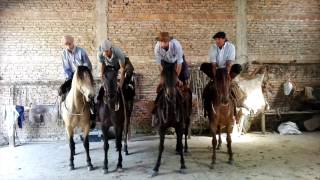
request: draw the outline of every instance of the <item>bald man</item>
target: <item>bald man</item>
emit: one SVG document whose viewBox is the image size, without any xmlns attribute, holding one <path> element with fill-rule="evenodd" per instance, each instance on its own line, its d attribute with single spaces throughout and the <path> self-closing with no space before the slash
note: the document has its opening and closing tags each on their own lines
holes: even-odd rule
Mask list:
<svg viewBox="0 0 320 180">
<path fill-rule="evenodd" d="M 66 80 L 62 86 L 60 87 L 59 94 L 62 98 L 62 101 L 64 101 L 67 93 L 71 88 L 71 83 L 73 75 L 78 66 L 86 66 L 91 70 L 92 70 L 92 66 L 87 54 L 84 49 L 81 48 L 77 46 L 75 46 L 73 37 L 69 35 L 65 35 L 67 36 L 63 36 L 62 41 L 63 46 L 65 46 L 62 53 L 62 60 L 64 72 L 66 79 Z"/>
<path fill-rule="evenodd" d="M 70 91 L 72 82 L 72 78 L 78 66 L 86 66 L 91 70 L 92 70 L 92 66 L 87 54 L 85 50 L 84 49 L 77 46 L 75 46 L 73 37 L 69 35 L 66 35 L 62 37 L 62 43 L 64 47 L 62 54 L 62 61 L 64 72 L 66 79 L 64 83 L 60 86 L 59 91 L 59 96 L 61 96 L 61 102 L 65 100 L 67 93 Z M 95 125 L 95 121 L 94 106 L 92 103 L 90 106 L 91 112 L 91 116 L 92 123 L 91 127 L 93 128 Z"/>
</svg>

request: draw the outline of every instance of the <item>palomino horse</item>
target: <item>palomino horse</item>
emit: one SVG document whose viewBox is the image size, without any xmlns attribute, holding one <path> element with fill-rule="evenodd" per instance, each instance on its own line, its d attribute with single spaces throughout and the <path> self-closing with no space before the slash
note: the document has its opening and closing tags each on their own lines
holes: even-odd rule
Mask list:
<svg viewBox="0 0 320 180">
<path fill-rule="evenodd" d="M 122 136 L 124 128 L 127 124 L 127 120 L 125 104 L 124 98 L 122 93 L 117 87 L 117 77 L 118 73 L 115 69 L 106 67 L 108 68 L 104 79 L 104 88 L 100 89 L 98 99 L 99 101 L 97 105 L 98 115 L 98 120 L 100 120 L 102 124 L 102 130 L 104 138 L 104 149 L 105 153 L 104 162 L 104 173 L 108 173 L 108 154 L 109 146 L 108 139 L 109 139 L 108 135 L 108 131 L 111 126 L 113 126 L 115 130 L 116 142 L 116 148 L 118 152 L 118 158 L 117 171 L 122 171 L 122 151 L 121 153 L 122 145 Z"/>
<path fill-rule="evenodd" d="M 184 121 L 182 113 L 183 113 L 183 107 L 181 106 L 182 100 L 181 96 L 176 88 L 177 75 L 175 69 L 175 64 L 171 64 L 169 63 L 163 62 L 163 70 L 161 74 L 164 81 L 164 86 L 163 90 L 158 93 L 161 93 L 159 97 L 158 104 L 155 111 L 155 126 L 157 126 L 160 136 L 159 153 L 155 167 L 154 167 L 152 176 L 158 175 L 159 168 L 161 163 L 161 159 L 164 148 L 164 143 L 166 130 L 170 127 L 174 127 L 177 135 L 177 149 L 180 155 L 180 162 L 181 166 L 180 171 L 182 174 L 186 168 L 184 160 L 182 139 L 184 126 Z"/>
<path fill-rule="evenodd" d="M 91 159 L 89 153 L 89 141 L 88 136 L 90 128 L 90 114 L 89 103 L 94 100 L 95 95 L 93 85 L 93 78 L 91 73 L 88 67 L 84 66 L 78 66 L 77 70 L 76 70 L 74 75 L 72 81 L 71 89 L 66 98 L 64 102 L 62 102 L 61 107 L 62 117 L 65 123 L 67 134 L 68 134 L 70 151 L 70 165 L 69 163 L 70 170 L 74 170 L 74 166 L 75 144 L 73 138 L 74 132 L 74 128 L 77 126 L 81 126 L 84 136 L 83 144 L 86 152 L 88 170 L 94 169 L 91 163 Z"/>
<path fill-rule="evenodd" d="M 232 101 L 229 96 L 230 96 L 230 79 L 228 76 L 227 70 L 224 68 L 220 69 L 217 69 L 216 75 L 213 81 L 209 82 L 209 83 L 206 87 L 208 93 L 209 91 L 209 96 L 204 94 L 203 98 L 205 102 L 205 108 L 208 113 L 210 128 L 213 136 L 212 140 L 213 152 L 212 157 L 211 168 L 213 168 L 216 160 L 216 148 L 220 149 L 222 143 L 220 133 L 222 127 L 226 127 L 227 131 L 227 143 L 229 158 L 229 164 L 233 164 L 234 160 L 233 159 L 233 155 L 231 145 L 231 133 L 233 128 L 234 120 L 233 118 L 234 114 L 234 105 Z M 219 136 L 219 141 L 217 146 L 217 141 L 216 137 L 217 133 Z"/>
</svg>

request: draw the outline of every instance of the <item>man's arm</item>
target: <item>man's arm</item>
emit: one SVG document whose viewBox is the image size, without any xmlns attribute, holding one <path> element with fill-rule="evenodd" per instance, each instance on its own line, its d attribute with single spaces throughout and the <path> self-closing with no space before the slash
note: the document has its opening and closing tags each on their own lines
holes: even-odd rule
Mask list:
<svg viewBox="0 0 320 180">
<path fill-rule="evenodd" d="M 177 55 L 176 53 L 177 60 L 176 71 L 178 77 L 180 75 L 183 61 L 183 52 L 181 44 L 177 41 L 173 41 L 175 42 L 176 51 Z"/>
<path fill-rule="evenodd" d="M 106 67 L 105 63 L 101 63 L 101 69 L 100 70 L 101 74 L 100 74 L 102 81 L 105 77 Z"/>
<path fill-rule="evenodd" d="M 157 42 L 154 49 L 155 57 L 156 64 L 158 64 L 158 68 L 160 73 L 161 73 L 163 69 L 162 68 L 161 61 L 161 57 L 159 53 L 159 45 L 160 47 L 159 42 Z"/>
<path fill-rule="evenodd" d="M 101 64 L 100 69 L 100 73 L 102 74 L 100 74 L 102 81 L 104 78 L 104 76 L 106 71 L 106 67 L 105 62 L 104 63 L 105 57 L 103 55 L 102 51 L 101 53 L 101 48 L 99 48 L 97 55 L 97 59 Z"/>
<path fill-rule="evenodd" d="M 65 58 L 64 54 L 62 54 L 62 59 L 63 67 L 66 79 L 71 79 L 72 77 L 73 72 L 72 74 L 72 67 L 71 69 L 69 62 L 68 63 L 68 59 Z"/>
<path fill-rule="evenodd" d="M 122 50 L 118 48 L 117 50 L 116 48 L 114 53 L 116 53 L 115 56 L 118 57 L 119 62 L 120 66 L 120 80 L 119 84 L 120 88 L 122 88 L 125 76 L 125 55 L 122 51 Z"/>
<path fill-rule="evenodd" d="M 230 73 L 231 68 L 232 64 L 235 60 L 235 46 L 232 44 L 231 43 L 230 50 L 227 57 L 226 66 L 228 74 Z"/>
<path fill-rule="evenodd" d="M 217 64 L 214 62 L 210 63 L 212 64 L 212 69 L 213 77 L 217 76 L 216 75 Z"/>
<path fill-rule="evenodd" d="M 226 63 L 226 68 L 229 75 L 231 69 L 232 63 L 232 61 L 231 60 L 227 60 Z"/>
</svg>

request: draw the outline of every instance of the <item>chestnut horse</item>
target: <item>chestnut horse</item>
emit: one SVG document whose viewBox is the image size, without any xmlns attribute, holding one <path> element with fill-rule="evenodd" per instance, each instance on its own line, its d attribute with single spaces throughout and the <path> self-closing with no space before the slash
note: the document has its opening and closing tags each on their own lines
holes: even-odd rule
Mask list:
<svg viewBox="0 0 320 180">
<path fill-rule="evenodd" d="M 233 102 L 230 97 L 230 78 L 225 68 L 221 68 L 217 70 L 215 77 L 210 81 L 204 90 L 204 94 L 203 95 L 205 110 L 208 114 L 209 122 L 210 129 L 212 133 L 212 141 L 213 151 L 211 164 L 211 168 L 213 168 L 216 161 L 216 148 L 220 149 L 222 143 L 220 134 L 221 128 L 226 127 L 227 131 L 227 145 L 229 157 L 229 163 L 233 164 L 234 160 L 231 145 L 232 140 L 231 139 L 231 133 L 233 128 L 234 120 L 233 118 L 234 114 L 234 106 Z M 216 137 L 217 133 L 219 135 L 219 139 L 218 144 Z M 207 92 L 205 95 L 205 91 Z"/>
</svg>

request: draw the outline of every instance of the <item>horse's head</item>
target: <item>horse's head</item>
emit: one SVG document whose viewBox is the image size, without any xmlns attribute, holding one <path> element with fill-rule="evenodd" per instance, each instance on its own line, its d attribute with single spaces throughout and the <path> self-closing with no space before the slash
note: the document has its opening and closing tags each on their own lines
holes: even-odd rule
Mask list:
<svg viewBox="0 0 320 180">
<path fill-rule="evenodd" d="M 115 104 L 117 93 L 117 80 L 118 72 L 115 70 L 106 70 L 106 72 L 103 84 L 104 86 L 105 91 L 105 95 L 108 100 L 109 106 L 113 107 Z"/>
<path fill-rule="evenodd" d="M 163 69 L 161 73 L 161 78 L 163 79 L 164 83 L 165 90 L 167 95 L 170 97 L 172 97 L 173 96 L 175 92 L 175 88 L 177 81 L 177 75 L 175 67 L 175 64 L 171 63 L 162 62 L 164 63 L 162 65 Z"/>
<path fill-rule="evenodd" d="M 217 96 L 217 99 L 219 103 L 227 104 L 229 102 L 230 96 L 229 98 L 230 92 L 230 80 L 228 76 L 228 73 L 226 68 L 220 68 L 222 69 L 217 69 L 215 80 Z"/>
<path fill-rule="evenodd" d="M 78 67 L 73 78 L 73 82 L 72 80 L 73 85 L 75 85 L 76 89 L 81 92 L 81 94 L 86 98 L 84 99 L 88 102 L 93 101 L 95 96 L 95 92 L 93 86 L 93 77 L 90 70 L 87 66 L 78 66 Z"/>
</svg>

